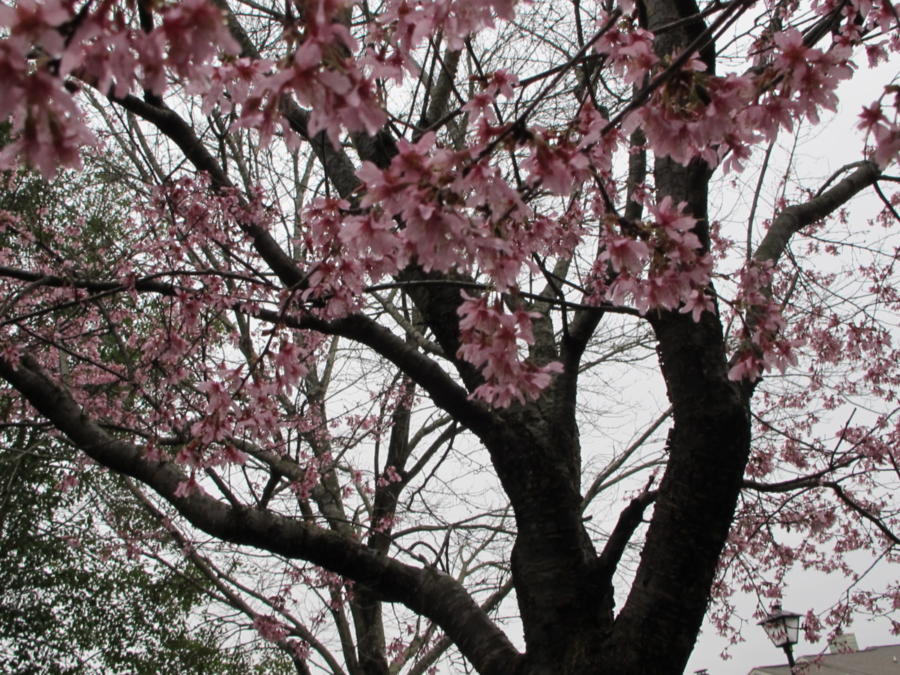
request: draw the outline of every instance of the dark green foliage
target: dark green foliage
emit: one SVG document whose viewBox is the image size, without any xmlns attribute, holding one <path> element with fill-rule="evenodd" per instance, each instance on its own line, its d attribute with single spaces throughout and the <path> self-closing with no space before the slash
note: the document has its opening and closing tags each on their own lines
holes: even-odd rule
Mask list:
<svg viewBox="0 0 900 675">
<path fill-rule="evenodd" d="M 67 450 L 33 442 L 33 435 L 19 432 L 14 443 L 0 448 L 0 579 L 0 673 L 244 673 L 252 669 L 239 651 L 222 648 L 224 637 L 213 627 L 191 626 L 191 609 L 204 600 L 202 586 L 188 574 L 170 571 L 129 554 L 117 544 L 106 520 L 122 524 L 137 513 L 101 513 L 110 506 L 97 500 L 98 491 L 120 491 L 113 478 L 97 470 L 84 470 L 78 484 L 64 493 L 58 486 L 71 471 Z M 128 509 L 120 502 L 115 509 Z"/>
</svg>

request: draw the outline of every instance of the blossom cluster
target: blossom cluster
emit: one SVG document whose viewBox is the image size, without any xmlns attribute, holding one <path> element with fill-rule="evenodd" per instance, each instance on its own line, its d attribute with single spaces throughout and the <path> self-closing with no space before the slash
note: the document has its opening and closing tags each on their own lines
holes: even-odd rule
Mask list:
<svg viewBox="0 0 900 675">
<path fill-rule="evenodd" d="M 755 381 L 766 371 L 774 367 L 784 372 L 786 367 L 797 363 L 795 349 L 805 343 L 801 339 L 785 337 L 783 333 L 786 325 L 780 307 L 766 290 L 771 288 L 773 269 L 771 262 L 761 262 L 753 260 L 741 270 L 736 308 L 744 318 L 744 324 L 739 335 L 740 345 L 728 374 L 729 379 Z"/>
<path fill-rule="evenodd" d="M 0 6 L 0 26 L 8 34 L 0 43 L 0 76 L 5 92 L 0 108 L 0 117 L 11 116 L 15 141 L 0 154 L 0 167 L 11 168 L 18 155 L 50 177 L 59 166 L 80 166 L 79 149 L 94 140 L 66 80 L 71 78 L 91 84 L 103 92 L 119 98 L 126 96 L 137 82 L 148 91 L 162 93 L 166 84 L 166 68 L 182 77 L 192 77 L 219 52 L 238 53 L 238 45 L 225 26 L 221 12 L 207 0 L 191 0 L 163 7 L 160 16 L 160 25 L 149 31 L 130 29 L 112 3 L 103 3 L 96 12 L 76 12 L 73 0 L 23 1 L 12 7 Z M 41 54 L 35 68 L 28 65 L 34 52 Z"/>
<path fill-rule="evenodd" d="M 49 177 L 59 166 L 80 167 L 79 148 L 95 142 L 71 90 L 77 80 L 119 99 L 126 96 L 136 87 L 161 96 L 171 76 L 185 83 L 187 91 L 202 95 L 205 109 L 240 110 L 237 125 L 259 130 L 264 141 L 279 130 L 291 139 L 293 132 L 281 117 L 282 99 L 288 94 L 311 110 L 307 131 L 312 136 L 323 130 L 336 146 L 342 129 L 375 133 L 387 120 L 376 92 L 374 76 L 401 75 L 390 67 L 391 59 L 411 70 L 408 52 L 435 30 L 443 30 L 452 44 L 461 44 L 467 33 L 492 24 L 495 15 L 512 19 L 514 3 L 510 0 L 482 3 L 454 0 L 389 3 L 380 17 L 381 35 L 397 49 L 391 58 L 371 48 L 364 59 L 353 58 L 360 48 L 340 17 L 350 9 L 344 0 L 314 0 L 307 3 L 298 23 L 284 34 L 294 49 L 280 62 L 247 56 L 228 29 L 221 10 L 207 0 L 191 0 L 159 6 L 159 25 L 147 30 L 135 28 L 113 2 L 103 3 L 92 11 L 76 11 L 74 0 L 24 0 L 11 7 L 0 6 L 0 26 L 8 35 L 0 41 L 0 78 L 6 91 L 0 106 L 0 119 L 11 115 L 16 141 L 0 153 L 0 167 L 11 168 L 19 156 Z M 35 52 L 40 53 L 36 69 L 28 66 Z"/>
<path fill-rule="evenodd" d="M 900 86 L 886 87 L 884 95 L 877 101 L 864 108 L 860 116 L 859 128 L 866 132 L 873 141 L 875 146 L 872 158 L 880 167 L 885 168 L 900 155 L 900 125 L 898 121 L 900 117 Z M 893 95 L 893 110 L 887 114 L 883 111 L 885 107 L 882 101 L 889 95 Z"/>
<path fill-rule="evenodd" d="M 529 360 L 519 359 L 520 344 L 533 345 L 532 319 L 536 316 L 522 310 L 509 313 L 503 311 L 499 302 L 490 304 L 485 296 L 473 297 L 463 293 L 464 300 L 457 311 L 460 317 L 460 331 L 462 344 L 457 355 L 480 368 L 485 381 L 474 391 L 473 395 L 497 407 L 507 407 L 514 399 L 522 403 L 535 398 L 550 382 L 551 374 L 562 370 L 561 364 L 554 362 L 539 366 Z"/>
<path fill-rule="evenodd" d="M 651 94 L 649 102 L 630 114 L 624 125 L 626 131 L 641 127 L 656 155 L 671 157 L 683 165 L 695 158 L 701 158 L 713 167 L 725 161 L 725 168 L 741 169 L 753 145 L 762 138 L 771 140 L 780 128 L 791 130 L 796 120 L 805 118 L 817 123 L 820 109 L 836 110 L 836 89 L 839 83 L 851 76 L 850 48 L 842 43 L 825 50 L 807 46 L 801 33 L 794 28 L 775 33 L 771 44 L 759 47 L 771 57 L 757 69 L 741 74 L 712 75 L 697 54 L 691 55 L 679 65 L 673 62 L 675 54 L 661 59 L 653 50 L 653 35 L 624 19 L 605 32 L 594 46 L 628 82 L 639 84 L 666 69 L 672 71 Z M 896 138 L 895 124 L 879 128 L 876 138 L 885 147 L 880 156 L 888 158 L 890 143 L 885 139 L 891 134 Z M 609 21 L 604 14 L 599 23 Z"/>
<path fill-rule="evenodd" d="M 647 207 L 654 219 L 648 223 L 626 224 L 637 232 L 624 231 L 612 219 L 607 218 L 602 237 L 603 247 L 598 257 L 595 272 L 597 290 L 603 290 L 602 298 L 620 305 L 630 300 L 642 315 L 653 309 L 677 310 L 690 314 L 697 322 L 704 311 L 714 311 L 714 305 L 706 289 L 709 284 L 712 262 L 694 231 L 697 220 L 685 212 L 686 203 L 676 204 L 668 195 L 657 204 Z M 612 281 L 607 285 L 605 281 L 612 271 Z"/>
</svg>

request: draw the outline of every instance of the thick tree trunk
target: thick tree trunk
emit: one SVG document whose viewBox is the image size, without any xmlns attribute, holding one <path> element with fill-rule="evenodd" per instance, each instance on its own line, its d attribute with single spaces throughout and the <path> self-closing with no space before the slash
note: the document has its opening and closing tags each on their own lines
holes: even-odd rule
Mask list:
<svg viewBox="0 0 900 675">
<path fill-rule="evenodd" d="M 659 489 L 659 494 L 638 570 L 629 598 L 617 619 L 610 647 L 616 662 L 616 673 L 681 673 L 690 654 L 703 619 L 715 571 L 734 513 L 742 476 L 749 453 L 750 417 L 738 386 L 728 381 L 719 320 L 709 315 L 698 326 L 688 317 L 669 314 L 653 322 L 659 339 L 660 360 L 673 406 L 673 423 L 668 442 L 669 463 Z"/>
<path fill-rule="evenodd" d="M 543 410 L 537 404 L 503 416 L 498 442 L 488 444 L 499 476 L 514 508 L 517 527 L 517 536 L 511 560 L 512 570 L 528 653 L 529 672 L 558 672 L 586 644 L 598 644 L 604 622 L 601 609 L 603 604 L 596 589 L 591 588 L 591 565 L 597 555 L 582 523 L 580 485 L 580 456 L 576 436 L 560 432 L 569 426 L 561 416 L 572 416 L 574 411 L 552 406 Z"/>
<path fill-rule="evenodd" d="M 706 609 L 716 566 L 732 520 L 749 451 L 750 427 L 746 401 L 739 386 L 727 379 L 727 359 L 720 319 L 707 312 L 697 324 L 688 316 L 673 312 L 658 312 L 649 318 L 657 335 L 660 364 L 674 410 L 667 448 L 670 458 L 659 492 L 635 582 L 621 613 L 611 622 L 613 565 L 600 565 L 597 574 L 587 573 L 595 554 L 584 532 L 572 488 L 579 480 L 566 466 L 578 453 L 544 447 L 536 461 L 519 459 L 511 471 L 498 470 L 516 509 L 519 532 L 512 564 L 528 648 L 527 673 L 682 673 L 692 649 Z M 685 167 L 667 158 L 658 158 L 653 169 L 658 200 L 669 195 L 699 221 L 695 230 L 704 246 L 708 248 L 707 192 L 711 169 L 698 160 Z M 645 18 L 650 29 L 685 18 L 698 10 L 692 1 L 651 0 L 645 4 Z M 678 51 L 702 34 L 704 27 L 700 20 L 660 34 L 656 47 L 662 57 Z M 559 427 L 573 428 L 574 400 L 561 403 L 543 431 L 550 438 Z M 700 50 L 710 72 L 715 68 L 712 45 Z"/>
</svg>

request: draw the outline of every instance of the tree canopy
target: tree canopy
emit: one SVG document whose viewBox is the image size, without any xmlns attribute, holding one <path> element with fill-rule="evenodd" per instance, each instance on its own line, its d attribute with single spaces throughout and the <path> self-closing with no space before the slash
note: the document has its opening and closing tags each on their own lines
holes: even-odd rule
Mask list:
<svg viewBox="0 0 900 675">
<path fill-rule="evenodd" d="M 147 539 L 126 535 L 137 553 L 154 550 L 149 532 L 163 531 L 244 626 L 288 655 L 297 672 L 422 673 L 441 664 L 486 674 L 682 672 L 708 608 L 723 630 L 734 630 L 733 594 L 753 591 L 763 612 L 793 565 L 852 577 L 832 605 L 806 616 L 807 632 L 841 629 L 856 611 L 896 617 L 900 587 L 871 587 L 853 565 L 858 552 L 885 566 L 898 561 L 899 430 L 896 274 L 900 87 L 890 82 L 858 107 L 858 159 L 829 175 L 808 175 L 782 147 L 838 107 L 838 86 L 900 50 L 899 16 L 890 1 L 781 2 L 665 0 L 571 3 L 452 0 L 300 0 L 278 4 L 240 0 L 129 3 L 24 0 L 0 8 L 0 115 L 7 117 L 12 138 L 0 153 L 7 194 L 23 189 L 30 166 L 46 176 L 83 168 L 103 179 L 70 197 L 75 208 L 25 208 L 12 202 L 0 212 L 0 356 L 5 428 L 44 439 L 72 459 L 72 485 L 89 462 L 119 474 L 147 525 Z M 116 217 L 93 216 L 80 206 L 114 190 Z M 856 217 L 853 199 L 863 192 L 880 201 L 873 217 Z M 628 403 L 627 390 L 665 391 L 666 403 Z"/>
</svg>

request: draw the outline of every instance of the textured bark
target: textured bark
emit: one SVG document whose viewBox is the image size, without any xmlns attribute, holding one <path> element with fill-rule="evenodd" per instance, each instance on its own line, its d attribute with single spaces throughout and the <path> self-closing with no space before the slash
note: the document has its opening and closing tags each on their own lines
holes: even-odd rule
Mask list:
<svg viewBox="0 0 900 675">
<path fill-rule="evenodd" d="M 669 462 L 662 480 L 638 571 L 627 601 L 616 621 L 611 647 L 616 654 L 616 667 L 620 673 L 681 672 L 687 662 L 703 618 L 716 566 L 731 524 L 749 451 L 750 417 L 739 387 L 728 380 L 721 328 L 717 318 L 707 314 L 699 324 L 693 324 L 689 317 L 666 314 L 653 322 L 659 342 L 659 356 L 673 410 L 673 424 L 668 441 Z"/>
<path fill-rule="evenodd" d="M 727 380 L 727 362 L 722 327 L 717 315 L 705 313 L 698 324 L 685 315 L 659 311 L 649 317 L 657 338 L 659 360 L 672 408 L 672 425 L 667 444 L 669 459 L 659 489 L 640 564 L 630 594 L 616 620 L 608 646 L 608 672 L 624 673 L 680 673 L 685 667 L 701 625 L 715 571 L 734 513 L 750 445 L 750 415 L 740 388 Z M 707 215 L 708 182 L 712 172 L 704 162 L 696 160 L 684 167 L 667 158 L 656 158 L 653 175 L 658 199 L 670 195 L 676 203 L 686 202 L 686 210 L 698 220 L 695 231 L 705 248 L 709 246 Z M 696 14 L 697 6 L 690 0 L 650 0 L 644 4 L 649 30 Z M 660 56 L 679 52 L 704 34 L 703 22 L 698 20 L 685 23 L 659 36 L 654 47 Z M 714 72 L 715 50 L 711 42 L 700 51 L 709 72 Z"/>
</svg>

